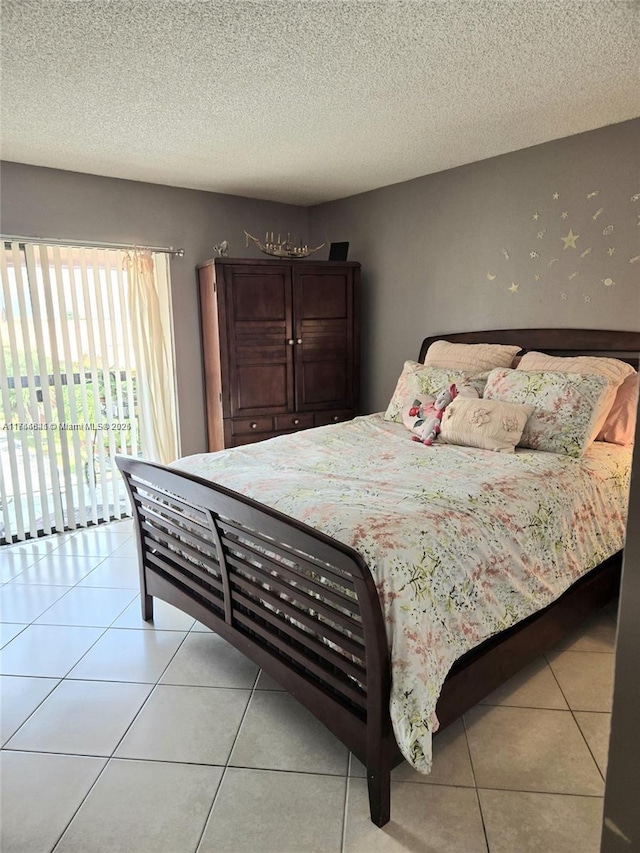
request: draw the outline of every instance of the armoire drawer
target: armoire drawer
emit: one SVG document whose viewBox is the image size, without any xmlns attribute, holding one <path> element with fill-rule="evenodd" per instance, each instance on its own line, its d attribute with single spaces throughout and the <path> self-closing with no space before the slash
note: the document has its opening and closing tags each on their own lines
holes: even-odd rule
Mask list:
<svg viewBox="0 0 640 853">
<path fill-rule="evenodd" d="M 282 431 L 297 430 L 313 427 L 314 423 L 314 414 L 310 412 L 308 413 L 293 413 L 274 416 L 274 427 L 278 432 Z"/>
<path fill-rule="evenodd" d="M 274 430 L 273 416 L 259 416 L 254 418 L 248 418 L 240 419 L 236 418 L 231 420 L 232 435 L 244 435 L 258 433 L 270 432 Z"/>
<path fill-rule="evenodd" d="M 314 422 L 314 426 L 323 426 L 350 420 L 355 416 L 355 412 L 352 410 L 343 410 L 339 411 L 323 411 L 315 413 Z"/>
</svg>

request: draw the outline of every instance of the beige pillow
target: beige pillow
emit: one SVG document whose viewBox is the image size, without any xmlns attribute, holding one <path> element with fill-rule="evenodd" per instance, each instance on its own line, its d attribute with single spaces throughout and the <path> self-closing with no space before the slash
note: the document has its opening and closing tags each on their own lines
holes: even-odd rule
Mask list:
<svg viewBox="0 0 640 853">
<path fill-rule="evenodd" d="M 510 367 L 514 356 L 520 351 L 522 347 L 496 344 L 461 344 L 451 343 L 445 340 L 439 340 L 430 345 L 425 358 L 424 364 L 431 367 L 479 372 L 488 371 L 498 367 Z"/>
<path fill-rule="evenodd" d="M 495 451 L 513 453 L 522 435 L 525 425 L 536 408 L 532 405 L 520 404 L 491 400 L 456 397 L 444 411 L 439 438 L 443 443 L 461 445 Z"/>
<path fill-rule="evenodd" d="M 634 369 L 628 364 L 618 359 L 604 357 L 590 356 L 558 357 L 535 351 L 524 354 L 517 367 L 518 370 L 545 372 L 559 372 L 586 375 L 600 375 L 606 378 L 609 386 L 601 404 L 600 416 L 596 425 L 596 436 L 600 438 L 599 432 L 605 433 L 608 427 L 611 434 L 615 431 L 615 418 L 609 424 L 609 415 L 616 400 L 618 390 L 628 376 L 635 373 Z"/>
</svg>

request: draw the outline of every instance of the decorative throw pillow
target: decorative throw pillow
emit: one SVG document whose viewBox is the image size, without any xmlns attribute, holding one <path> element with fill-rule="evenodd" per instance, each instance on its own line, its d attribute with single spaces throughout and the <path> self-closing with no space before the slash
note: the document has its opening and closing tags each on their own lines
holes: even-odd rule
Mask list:
<svg viewBox="0 0 640 853">
<path fill-rule="evenodd" d="M 418 362 L 409 360 L 404 363 L 403 370 L 399 378 L 393 395 L 384 416 L 385 420 L 402 423 L 402 412 L 405 405 L 411 400 L 424 396 L 436 396 L 439 392 L 453 384 L 461 385 L 471 379 L 477 380 L 483 388 L 485 382 L 474 375 L 474 372 L 459 370 L 447 370 L 428 367 Z"/>
<path fill-rule="evenodd" d="M 602 375 L 608 380 L 609 386 L 606 397 L 602 404 L 601 419 L 597 426 L 596 434 L 599 439 L 601 434 L 608 427 L 610 431 L 615 431 L 615 422 L 609 418 L 618 390 L 628 376 L 635 374 L 633 367 L 619 359 L 595 356 L 557 357 L 534 351 L 524 354 L 518 366 L 520 370 L 570 373 L 585 375 Z"/>
<path fill-rule="evenodd" d="M 491 370 L 498 367 L 510 367 L 514 356 L 520 351 L 522 347 L 497 344 L 463 344 L 451 343 L 445 340 L 439 340 L 430 345 L 424 361 L 425 366 L 448 369 L 466 370 L 475 373 Z"/>
<path fill-rule="evenodd" d="M 580 457 L 595 438 L 602 415 L 603 401 L 606 405 L 609 382 L 604 376 L 553 372 L 531 372 L 520 369 L 512 370 L 499 368 L 491 372 L 484 394 L 484 398 L 533 405 L 536 409 L 525 424 L 519 446 Z"/>
<path fill-rule="evenodd" d="M 633 443 L 638 406 L 639 390 L 639 379 L 637 371 L 633 371 L 624 381 L 617 391 L 615 400 L 603 426 L 597 436 L 596 440 L 625 445 Z"/>
<path fill-rule="evenodd" d="M 445 443 L 479 448 L 487 450 L 514 453 L 528 419 L 536 408 L 532 405 L 512 403 L 497 400 L 483 399 L 475 400 L 458 396 L 445 410 L 441 423 L 440 440 Z"/>
</svg>

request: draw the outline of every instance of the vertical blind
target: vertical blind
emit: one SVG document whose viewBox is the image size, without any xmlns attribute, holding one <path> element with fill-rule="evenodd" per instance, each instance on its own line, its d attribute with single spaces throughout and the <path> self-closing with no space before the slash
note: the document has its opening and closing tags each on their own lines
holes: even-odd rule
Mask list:
<svg viewBox="0 0 640 853">
<path fill-rule="evenodd" d="M 0 542 L 7 542 L 119 518 L 128 512 L 123 483 L 113 459 L 117 453 L 140 456 L 139 389 L 141 379 L 136 364 L 129 312 L 127 257 L 124 251 L 60 246 L 34 245 L 14 242 L 4 243 L 0 256 L 0 390 L 2 417 L 0 425 Z M 163 254 L 153 259 L 162 265 L 168 294 L 168 262 Z"/>
</svg>

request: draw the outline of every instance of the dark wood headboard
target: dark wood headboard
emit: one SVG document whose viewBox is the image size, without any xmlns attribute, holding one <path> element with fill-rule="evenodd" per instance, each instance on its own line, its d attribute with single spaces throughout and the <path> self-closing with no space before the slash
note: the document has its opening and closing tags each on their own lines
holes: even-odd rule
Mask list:
<svg viewBox="0 0 640 853">
<path fill-rule="evenodd" d="M 495 343 L 520 346 L 523 352 L 534 350 L 560 356 L 592 355 L 613 357 L 623 360 L 638 369 L 640 362 L 640 332 L 591 329 L 550 329 L 518 329 L 492 330 L 456 333 L 445 333 L 425 338 L 422 343 L 419 358 L 420 363 L 424 361 L 428 347 L 437 340 L 446 340 L 453 343 Z"/>
</svg>

